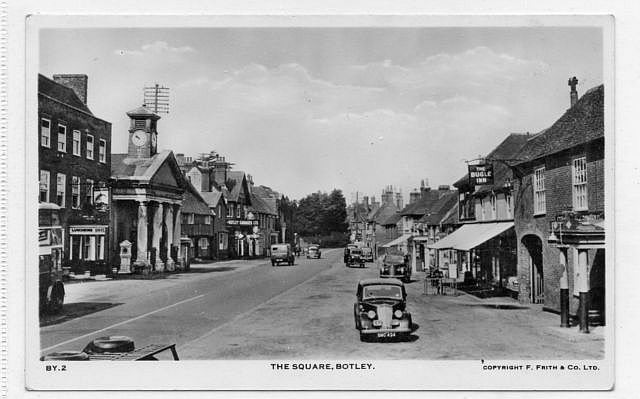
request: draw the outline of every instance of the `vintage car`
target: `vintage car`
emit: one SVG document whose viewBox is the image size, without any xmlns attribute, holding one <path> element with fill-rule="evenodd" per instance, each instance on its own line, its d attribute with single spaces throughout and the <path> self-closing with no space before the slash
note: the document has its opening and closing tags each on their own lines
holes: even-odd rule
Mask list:
<svg viewBox="0 0 640 399">
<path fill-rule="evenodd" d="M 314 259 L 320 259 L 321 257 L 321 252 L 319 247 L 317 246 L 310 246 L 308 249 L 306 258 L 307 257 L 309 259 L 313 258 Z"/>
<path fill-rule="evenodd" d="M 362 247 L 363 258 L 365 262 L 373 262 L 374 260 L 373 249 L 370 247 Z"/>
<path fill-rule="evenodd" d="M 295 257 L 290 244 L 275 244 L 271 246 L 271 262 L 272 266 L 275 266 L 285 262 L 289 265 L 294 265 Z"/>
<path fill-rule="evenodd" d="M 349 256 L 347 264 L 347 266 L 351 267 L 351 266 L 356 264 L 360 267 L 365 267 L 365 263 L 362 252 L 362 249 L 358 248 L 354 248 L 349 251 Z"/>
<path fill-rule="evenodd" d="M 348 267 L 350 251 L 353 249 L 359 248 L 355 245 L 353 244 L 349 244 L 345 247 L 344 252 L 344 262 Z"/>
<path fill-rule="evenodd" d="M 396 278 L 400 279 L 405 282 L 411 282 L 411 267 L 405 263 L 405 259 L 404 256 L 397 254 L 386 254 L 382 259 L 379 270 L 379 274 L 380 278 Z"/>
<path fill-rule="evenodd" d="M 402 282 L 396 279 L 365 279 L 358 282 L 356 295 L 357 300 L 354 306 L 355 327 L 359 332 L 362 342 L 369 338 L 408 338 L 412 331 L 412 320 L 411 315 L 406 309 L 406 291 Z"/>
</svg>

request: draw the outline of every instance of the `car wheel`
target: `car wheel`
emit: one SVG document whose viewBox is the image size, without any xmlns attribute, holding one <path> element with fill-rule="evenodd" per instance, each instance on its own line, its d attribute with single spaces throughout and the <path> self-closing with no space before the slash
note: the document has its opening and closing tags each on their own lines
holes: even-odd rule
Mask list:
<svg viewBox="0 0 640 399">
<path fill-rule="evenodd" d="M 276 262 L 273 261 L 271 262 L 272 266 L 276 267 L 274 266 L 276 266 Z"/>
<path fill-rule="evenodd" d="M 48 305 L 48 309 L 47 309 L 49 313 L 57 313 L 61 311 L 63 307 L 64 301 L 64 292 L 62 288 L 57 283 L 52 289 L 51 296 Z"/>
<path fill-rule="evenodd" d="M 360 335 L 360 341 L 363 342 L 367 342 L 369 337 L 368 336 L 368 335 L 361 332 L 360 331 L 359 337 Z"/>
</svg>

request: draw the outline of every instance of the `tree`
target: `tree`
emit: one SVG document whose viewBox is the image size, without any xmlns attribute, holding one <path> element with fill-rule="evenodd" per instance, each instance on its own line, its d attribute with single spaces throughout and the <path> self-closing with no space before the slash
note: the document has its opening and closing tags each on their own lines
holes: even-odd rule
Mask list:
<svg viewBox="0 0 640 399">
<path fill-rule="evenodd" d="M 295 210 L 293 217 L 293 226 L 296 232 L 304 236 L 310 236 L 329 235 L 333 233 L 343 233 L 347 231 L 348 225 L 346 222 L 346 202 L 341 190 L 335 189 L 330 194 L 324 193 L 319 191 L 308 195 L 299 201 Z"/>
</svg>

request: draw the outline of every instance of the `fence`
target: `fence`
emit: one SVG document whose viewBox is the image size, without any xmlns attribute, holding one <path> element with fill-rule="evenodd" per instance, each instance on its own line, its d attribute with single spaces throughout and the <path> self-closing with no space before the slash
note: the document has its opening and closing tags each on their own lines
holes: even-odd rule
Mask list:
<svg viewBox="0 0 640 399">
<path fill-rule="evenodd" d="M 445 295 L 458 296 L 458 283 L 456 279 L 448 278 L 425 278 L 424 283 L 424 295 Z"/>
</svg>

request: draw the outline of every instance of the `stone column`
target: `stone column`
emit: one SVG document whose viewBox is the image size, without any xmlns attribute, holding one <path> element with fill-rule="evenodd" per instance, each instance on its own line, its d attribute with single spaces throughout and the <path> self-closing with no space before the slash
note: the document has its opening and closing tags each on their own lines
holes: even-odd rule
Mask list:
<svg viewBox="0 0 640 399">
<path fill-rule="evenodd" d="M 162 235 L 163 209 L 163 203 L 158 203 L 155 209 L 154 214 L 152 228 L 152 248 L 155 248 L 156 256 L 155 270 L 159 272 L 164 272 L 164 264 L 161 259 L 160 254 L 160 243 Z"/>
<path fill-rule="evenodd" d="M 574 283 L 579 293 L 579 319 L 580 331 L 584 333 L 589 333 L 588 317 L 589 309 L 589 288 L 588 265 L 588 254 L 586 249 L 578 249 L 576 281 Z"/>
<path fill-rule="evenodd" d="M 175 243 L 174 239 L 173 224 L 173 205 L 169 204 L 166 207 L 164 222 L 167 228 L 167 242 L 166 267 L 168 271 L 174 271 L 175 267 L 175 263 L 171 256 L 171 251 L 172 245 L 179 245 L 179 242 Z"/>
<path fill-rule="evenodd" d="M 179 263 L 181 267 L 185 267 L 182 263 L 181 256 L 181 244 L 180 240 L 181 234 L 181 209 L 180 205 L 175 207 L 175 218 L 173 226 L 173 241 L 178 248 L 178 256 L 177 254 L 178 259 L 174 260 Z"/>
<path fill-rule="evenodd" d="M 136 261 L 134 265 L 137 267 L 141 267 L 148 268 L 150 264 L 147 255 L 147 203 L 144 201 L 138 201 L 138 211 L 137 234 L 137 257 Z"/>
</svg>

